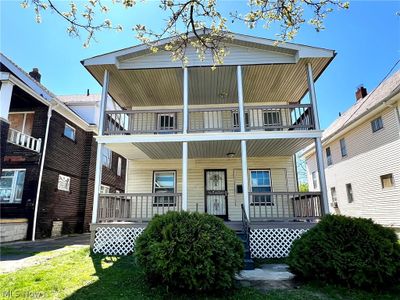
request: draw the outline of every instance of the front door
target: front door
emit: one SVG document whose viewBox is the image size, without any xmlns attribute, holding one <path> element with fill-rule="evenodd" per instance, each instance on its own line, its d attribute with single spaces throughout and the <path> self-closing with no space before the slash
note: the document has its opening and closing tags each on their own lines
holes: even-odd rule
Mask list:
<svg viewBox="0 0 400 300">
<path fill-rule="evenodd" d="M 214 215 L 223 218 L 224 220 L 228 220 L 228 195 L 227 191 L 226 170 L 205 170 L 205 208 L 206 213 Z"/>
</svg>

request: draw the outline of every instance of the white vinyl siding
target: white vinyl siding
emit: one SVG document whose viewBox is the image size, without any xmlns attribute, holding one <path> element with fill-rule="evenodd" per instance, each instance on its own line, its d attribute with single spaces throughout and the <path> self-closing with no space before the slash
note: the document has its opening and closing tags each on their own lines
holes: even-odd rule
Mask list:
<svg viewBox="0 0 400 300">
<path fill-rule="evenodd" d="M 230 220 L 241 221 L 241 207 L 243 194 L 237 193 L 235 187 L 242 182 L 241 160 L 238 158 L 217 158 L 215 159 L 189 159 L 188 182 L 188 210 L 195 211 L 197 206 L 199 212 L 204 212 L 204 170 L 209 169 L 227 169 L 228 204 L 228 216 Z M 181 185 L 182 179 L 181 164 L 182 166 L 182 160 L 134 160 L 129 163 L 126 193 L 151 193 L 153 188 L 153 171 L 164 171 L 176 170 L 176 192 L 181 193 L 182 189 Z M 282 157 L 270 157 L 248 158 L 248 169 L 268 169 L 271 173 L 272 190 L 275 192 L 296 191 L 297 189 L 292 156 Z"/>
<path fill-rule="evenodd" d="M 335 186 L 340 213 L 348 216 L 371 218 L 377 222 L 387 226 L 400 226 L 400 185 L 396 184 L 400 179 L 400 146 L 398 118 L 394 108 L 388 108 L 379 114 L 383 119 L 384 128 L 374 133 L 371 129 L 371 122 L 376 116 L 370 118 L 341 137 L 346 140 L 347 154 L 345 159 L 341 159 L 340 143 L 338 139 L 323 146 L 331 148 L 333 161 L 339 162 L 325 169 L 327 186 Z M 312 172 L 317 171 L 315 153 L 311 157 L 307 158 L 308 180 L 312 188 Z M 386 174 L 393 174 L 394 187 L 390 188 L 382 188 L 380 177 Z M 351 204 L 347 202 L 345 183 L 351 183 L 355 201 Z M 330 201 L 332 201 L 330 193 L 329 195 Z"/>
</svg>

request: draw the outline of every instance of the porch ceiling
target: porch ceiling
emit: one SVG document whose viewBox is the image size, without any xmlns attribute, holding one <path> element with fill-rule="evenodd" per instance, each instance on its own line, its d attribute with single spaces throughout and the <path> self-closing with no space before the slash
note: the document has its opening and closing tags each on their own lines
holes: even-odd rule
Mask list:
<svg viewBox="0 0 400 300">
<path fill-rule="evenodd" d="M 165 142 L 161 143 L 144 143 L 122 144 L 107 144 L 107 147 L 128 159 L 180 159 L 182 156 L 182 144 L 175 142 Z M 247 141 L 247 147 L 248 157 L 283 156 L 290 156 L 309 145 L 312 141 L 311 139 L 303 138 L 301 139 L 281 139 L 257 140 Z M 198 158 L 226 158 L 228 153 L 233 153 L 233 157 L 241 158 L 240 141 L 209 141 L 205 142 L 189 142 L 189 158 L 193 159 Z"/>
<path fill-rule="evenodd" d="M 119 69 L 114 65 L 95 65 L 85 66 L 102 85 L 104 70 L 108 69 L 110 73 L 109 94 L 124 108 L 129 109 L 134 106 L 166 106 L 182 104 L 183 76 L 183 68 L 148 69 L 128 70 Z M 314 80 L 318 78 L 331 59 L 327 57 L 300 59 L 297 63 L 287 64 L 248 65 L 243 67 L 244 102 L 298 102 L 307 91 L 306 63 L 311 62 L 313 66 Z M 222 66 L 213 71 L 208 67 L 197 67 L 189 68 L 189 104 L 216 104 L 237 102 L 236 66 Z"/>
</svg>

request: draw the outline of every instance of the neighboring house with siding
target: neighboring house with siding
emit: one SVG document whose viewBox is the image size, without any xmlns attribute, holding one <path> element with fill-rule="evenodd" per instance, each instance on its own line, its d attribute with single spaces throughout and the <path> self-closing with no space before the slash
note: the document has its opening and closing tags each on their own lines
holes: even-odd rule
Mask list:
<svg viewBox="0 0 400 300">
<path fill-rule="evenodd" d="M 400 227 L 400 70 L 383 82 L 369 94 L 364 87 L 357 88 L 356 97 L 356 103 L 345 112 L 324 131 L 322 139 L 323 143 L 325 170 L 331 212 L 350 216 L 370 218 L 379 223 L 388 226 Z M 318 174 L 314 147 L 309 147 L 304 151 L 308 172 L 308 179 L 310 190 L 319 190 Z"/>
<path fill-rule="evenodd" d="M 56 226 L 63 233 L 83 232 L 88 230 L 92 212 L 97 144 L 94 137 L 97 133 L 97 124 L 85 116 L 73 111 L 40 83 L 41 76 L 36 68 L 29 75 L 4 55 L 0 53 L 1 73 L 0 103 L 1 109 L 1 159 L 0 198 L 1 220 L 1 242 L 32 237 L 35 222 L 36 238 L 48 237 L 52 235 L 53 223 L 61 226 Z M 102 180 L 103 190 L 124 192 L 126 159 L 105 148 L 103 157 Z M 95 112 L 96 108 L 94 104 L 91 109 Z"/>
<path fill-rule="evenodd" d="M 251 257 L 281 257 L 287 255 L 292 241 L 308 228 L 312 227 L 324 212 L 325 203 L 320 192 L 300 193 L 298 189 L 294 154 L 310 143 L 319 141 L 322 133 L 316 112 L 316 98 L 312 92 L 310 101 L 301 101 L 334 58 L 335 52 L 331 50 L 289 43 L 276 46 L 273 40 L 236 34 L 227 45 L 230 53 L 222 65 L 213 70 L 213 61 L 208 55 L 203 62 L 197 58 L 195 49 L 189 47 L 186 52 L 190 63 L 183 69 L 180 61 L 172 61 L 168 52 L 152 53 L 144 44 L 83 60 L 82 64 L 103 87 L 103 95 L 109 95 L 121 106 L 121 110 L 104 110 L 104 127 L 100 126 L 97 141 L 128 159 L 127 184 L 126 194 L 96 194 L 94 200 L 92 226 L 92 244 L 94 251 L 111 254 L 126 254 L 133 250 L 134 240 L 155 214 L 184 210 L 211 214 L 222 218 L 229 226 L 249 236 Z M 96 186 L 101 183 L 101 174 L 96 172 Z M 169 39 L 160 41 L 161 48 Z"/>
</svg>

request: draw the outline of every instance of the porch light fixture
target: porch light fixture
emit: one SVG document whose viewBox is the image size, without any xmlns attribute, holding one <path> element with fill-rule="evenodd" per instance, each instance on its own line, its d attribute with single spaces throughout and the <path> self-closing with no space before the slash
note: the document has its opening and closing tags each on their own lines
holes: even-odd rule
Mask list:
<svg viewBox="0 0 400 300">
<path fill-rule="evenodd" d="M 236 155 L 234 154 L 236 153 L 230 152 L 226 154 L 228 156 L 226 157 L 232 158 Z"/>
<path fill-rule="evenodd" d="M 218 96 L 222 99 L 223 99 L 227 98 L 228 94 L 226 91 L 223 91 L 219 93 Z"/>
</svg>

